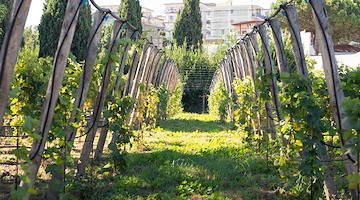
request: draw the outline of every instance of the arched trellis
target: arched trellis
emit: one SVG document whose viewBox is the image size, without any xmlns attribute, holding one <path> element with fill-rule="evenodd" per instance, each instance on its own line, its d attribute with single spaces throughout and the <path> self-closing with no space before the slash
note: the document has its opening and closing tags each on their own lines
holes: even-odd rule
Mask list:
<svg viewBox="0 0 360 200">
<path fill-rule="evenodd" d="M 263 69 L 265 70 L 259 73 L 265 73 L 269 76 L 265 76 L 270 86 L 271 102 L 265 105 L 267 116 L 261 116 L 257 118 L 259 124 L 263 127 L 267 127 L 273 138 L 276 136 L 274 126 L 276 122 L 280 122 L 284 120 L 280 107 L 281 103 L 278 97 L 279 87 L 274 76 L 275 68 L 271 56 L 272 55 L 269 43 L 269 37 L 268 30 L 271 32 L 275 48 L 275 52 L 279 74 L 281 76 L 285 73 L 291 73 L 286 59 L 279 20 L 275 17 L 282 11 L 287 20 L 287 26 L 290 33 L 296 66 L 297 73 L 308 79 L 308 70 L 306 64 L 304 51 L 302 45 L 296 8 L 290 0 L 280 5 L 273 15 L 268 17 L 261 23 L 255 26 L 254 29 L 228 50 L 227 54 L 219 64 L 219 68 L 213 78 L 211 86 L 212 91 L 221 79 L 224 83 L 226 89 L 231 95 L 233 91 L 231 79 L 236 78 L 242 80 L 247 76 L 251 77 L 254 93 L 257 94 L 257 90 L 254 77 L 256 71 Z M 324 0 L 309 0 L 313 12 L 315 27 L 317 32 L 316 39 L 319 43 L 322 57 L 327 87 L 334 120 L 339 133 L 340 141 L 346 170 L 349 175 L 359 173 L 359 169 L 356 165 L 358 161 L 355 160 L 353 155 L 346 150 L 344 147 L 352 142 L 345 139 L 342 134 L 344 130 L 350 129 L 344 110 L 340 105 L 344 98 L 344 94 L 340 84 L 340 80 L 331 38 L 329 22 L 328 20 Z M 327 189 L 326 197 L 335 196 L 337 192 L 330 170 L 324 173 L 324 183 Z M 319 155 L 320 159 L 328 166 L 328 159 L 326 155 Z M 352 190 L 352 195 L 354 199 L 358 199 L 360 191 Z M 321 149 L 325 144 L 323 140 L 318 140 L 317 145 Z M 256 59 L 256 54 L 261 51 L 264 59 Z M 262 46 L 261 50 L 258 48 L 257 41 L 258 34 Z M 271 123 L 263 124 L 262 118 L 265 117 Z M 284 137 L 283 141 L 286 146 L 288 142 Z M 276 117 L 272 117 L 273 109 Z M 229 70 L 233 66 L 235 70 Z M 266 25 L 270 27 L 267 31 Z"/>
<path fill-rule="evenodd" d="M 121 36 L 134 40 L 142 40 L 141 36 L 133 25 L 126 20 L 115 15 L 111 10 L 102 8 L 96 4 L 94 0 L 89 1 L 98 10 L 95 14 L 93 25 L 90 36 L 87 50 L 87 54 L 74 103 L 74 107 L 69 120 L 72 124 L 79 121 L 76 117 L 83 108 L 88 94 L 100 40 L 100 34 L 103 24 L 109 14 L 117 20 L 115 20 L 108 49 L 110 53 L 104 67 L 102 74 L 101 84 L 86 131 L 82 136 L 86 136 L 78 167 L 78 175 L 83 175 L 90 158 L 90 153 L 93 147 L 96 132 L 100 128 L 102 129 L 95 154 L 95 158 L 101 157 L 107 133 L 106 118 L 104 127 L 99 127 L 100 118 L 106 99 L 107 93 L 117 93 L 121 92 L 122 97 L 128 95 L 134 98 L 138 98 L 140 94 L 140 84 L 146 85 L 145 91 L 148 95 L 150 88 L 150 83 L 157 87 L 164 84 L 169 91 L 174 91 L 177 84 L 180 83 L 180 76 L 175 63 L 153 44 L 147 42 L 137 47 L 143 51 L 135 51 L 132 57 L 124 91 L 119 91 L 121 77 L 124 73 L 125 63 L 131 46 L 130 42 L 121 49 L 126 53 L 120 55 L 120 63 L 115 67 L 117 72 L 113 87 L 109 88 L 113 72 L 111 67 L 116 63 L 111 56 L 116 55 L 120 46 L 118 40 Z M 30 154 L 29 173 L 30 183 L 22 182 L 20 186 L 31 187 L 34 185 L 41 162 L 54 114 L 56 103 L 58 99 L 67 63 L 67 59 L 72 42 L 79 13 L 80 6 L 88 1 L 80 0 L 76 0 L 68 2 L 56 52 L 54 58 L 53 67 L 42 109 L 39 125 L 36 131 L 42 138 L 39 140 L 34 140 Z M 13 74 L 22 38 L 23 31 L 31 2 L 31 0 L 14 0 L 13 12 L 9 27 L 7 30 L 0 54 L 0 124 L 2 124 L 7 102 Z M 66 135 L 66 142 L 73 143 L 76 137 L 77 128 L 68 128 Z M 137 108 L 136 105 L 129 120 L 130 123 L 136 123 L 136 112 Z M 48 193 L 49 198 L 55 198 L 60 192 L 53 191 L 50 186 Z M 62 180 L 63 173 L 53 175 L 52 179 Z M 120 34 L 122 29 L 126 29 L 126 34 Z M 26 195 L 26 200 L 30 197 Z"/>
</svg>

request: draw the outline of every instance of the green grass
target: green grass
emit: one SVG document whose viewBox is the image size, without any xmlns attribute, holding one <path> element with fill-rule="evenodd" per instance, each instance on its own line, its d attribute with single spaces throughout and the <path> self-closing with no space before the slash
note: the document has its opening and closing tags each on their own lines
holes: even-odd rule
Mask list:
<svg viewBox="0 0 360 200">
<path fill-rule="evenodd" d="M 107 175 L 102 178 L 90 181 L 82 190 L 84 199 L 238 199 L 286 199 L 275 192 L 277 188 L 281 187 L 286 183 L 279 176 L 274 166 L 266 161 L 265 156 L 255 154 L 256 150 L 243 143 L 243 135 L 236 131 L 230 130 L 231 126 L 229 124 L 217 122 L 215 118 L 205 114 L 195 114 L 183 113 L 170 120 L 159 122 L 157 128 L 142 133 L 143 140 L 134 144 L 127 157 L 129 164 L 127 168 L 121 175 L 113 176 Z"/>
</svg>

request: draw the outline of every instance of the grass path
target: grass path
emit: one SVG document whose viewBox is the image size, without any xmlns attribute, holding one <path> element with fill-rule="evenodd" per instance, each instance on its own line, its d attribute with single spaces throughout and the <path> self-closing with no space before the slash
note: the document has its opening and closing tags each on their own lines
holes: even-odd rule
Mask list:
<svg viewBox="0 0 360 200">
<path fill-rule="evenodd" d="M 254 156 L 254 149 L 245 146 L 242 141 L 242 136 L 239 132 L 230 130 L 230 126 L 225 123 L 216 122 L 214 118 L 205 114 L 195 114 L 183 113 L 170 120 L 159 122 L 157 128 L 142 133 L 143 137 L 140 143 L 135 143 L 128 156 L 129 164 L 126 171 L 121 175 L 109 178 L 95 184 L 91 190 L 91 196 L 84 197 L 90 199 L 206 199 L 282 199 L 275 192 L 276 188 L 282 183 L 274 167 L 268 166 L 265 159 L 258 155 Z"/>
</svg>

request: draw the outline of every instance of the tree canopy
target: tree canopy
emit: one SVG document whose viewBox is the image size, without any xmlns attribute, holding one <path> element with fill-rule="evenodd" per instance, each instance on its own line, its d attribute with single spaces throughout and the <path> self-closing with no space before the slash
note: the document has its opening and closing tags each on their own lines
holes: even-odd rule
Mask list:
<svg viewBox="0 0 360 200">
<path fill-rule="evenodd" d="M 118 11 L 120 17 L 125 19 L 130 23 L 135 26 L 139 33 L 142 33 L 142 27 L 141 20 L 142 16 L 141 7 L 139 1 L 140 0 L 122 0 Z"/>
<path fill-rule="evenodd" d="M 360 37 L 360 0 L 325 0 L 329 18 L 331 33 L 332 31 L 332 37 L 335 44 L 343 43 L 347 43 L 351 41 L 358 40 Z M 296 6 L 297 6 L 300 25 L 301 30 L 305 30 L 314 34 L 315 34 L 315 26 L 313 21 L 313 17 L 312 10 L 310 4 L 302 0 L 296 0 Z M 277 7 L 285 1 L 279 0 L 271 6 L 274 8 Z M 286 24 L 285 19 L 283 19 L 282 24 Z"/>
<path fill-rule="evenodd" d="M 0 47 L 1 47 L 3 39 L 4 39 L 5 34 L 8 24 L 8 22 L 10 18 L 12 10 L 12 7 L 13 1 L 7 0 L 0 0 Z"/>
<path fill-rule="evenodd" d="M 39 30 L 40 49 L 39 56 L 42 57 L 50 56 L 54 56 L 57 46 L 65 13 L 67 2 L 67 0 L 46 0 L 43 11 L 44 11 L 38 28 Z M 91 12 L 89 3 L 81 5 L 80 10 L 78 21 L 76 28 L 72 45 L 71 50 L 73 54 L 77 57 L 78 61 L 84 60 L 86 55 L 87 43 L 91 27 Z"/>
<path fill-rule="evenodd" d="M 187 44 L 188 48 L 191 46 L 198 48 L 202 45 L 203 41 L 202 42 L 203 37 L 202 30 L 202 24 L 200 11 L 199 0 L 184 0 L 184 8 L 180 11 L 175 23 L 174 32 L 174 37 L 175 41 L 178 46 L 182 46 L 185 42 Z"/>
</svg>

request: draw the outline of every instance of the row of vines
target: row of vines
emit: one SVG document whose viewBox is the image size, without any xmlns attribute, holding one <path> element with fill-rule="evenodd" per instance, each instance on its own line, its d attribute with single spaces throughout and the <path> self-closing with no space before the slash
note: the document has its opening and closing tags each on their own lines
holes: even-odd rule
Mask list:
<svg viewBox="0 0 360 200">
<path fill-rule="evenodd" d="M 116 16 L 109 10 L 101 8 L 93 1 L 89 1 L 98 9 L 94 16 L 93 26 L 88 41 L 87 55 L 85 61 L 78 63 L 70 51 L 78 16 L 80 6 L 88 1 L 76 0 L 68 2 L 56 53 L 54 57 L 39 58 L 39 48 L 35 33 L 28 29 L 23 35 L 26 18 L 32 1 L 28 0 L 14 1 L 13 14 L 1 49 L 0 74 L 0 122 L 4 125 L 0 127 L 1 137 L 18 135 L 22 136 L 20 147 L 13 152 L 21 164 L 21 184 L 11 191 L 11 198 L 16 199 L 29 199 L 30 195 L 38 193 L 36 187 L 39 171 L 43 170 L 51 176 L 46 194 L 46 199 L 68 199 L 73 197 L 67 191 L 80 182 L 88 179 L 89 167 L 99 164 L 109 166 L 111 173 L 118 174 L 126 165 L 126 150 L 136 138 L 134 129 L 144 129 L 155 124 L 157 119 L 165 119 L 181 111 L 182 86 L 177 68 L 174 62 L 155 46 L 145 40 L 129 22 Z M 105 46 L 99 49 L 105 28 L 104 24 L 109 14 L 117 19 L 112 26 L 112 33 Z M 11 132 L 4 131 L 11 126 Z M 24 37 L 29 34 L 33 37 Z"/>
<path fill-rule="evenodd" d="M 296 9 L 295 5 L 290 2 L 283 3 L 273 15 L 269 17 L 262 23 L 255 26 L 254 30 L 229 49 L 213 79 L 209 100 L 210 112 L 219 116 L 221 120 L 230 119 L 236 128 L 247 134 L 247 142 L 259 149 L 259 156 L 265 156 L 277 168 L 281 177 L 290 181 L 282 192 L 295 196 L 300 199 L 317 199 L 321 198 L 332 199 L 359 199 L 359 185 L 360 181 L 359 166 L 359 93 L 359 69 L 349 69 L 345 67 L 338 69 L 334 54 L 324 0 L 309 0 L 314 16 L 317 32 L 316 39 L 319 43 L 323 62 L 324 71 L 317 71 L 313 69 L 314 61 L 305 56 L 302 46 Z M 279 18 L 284 17 L 288 27 L 281 30 Z M 282 12 L 282 16 L 277 15 Z"/>
</svg>

